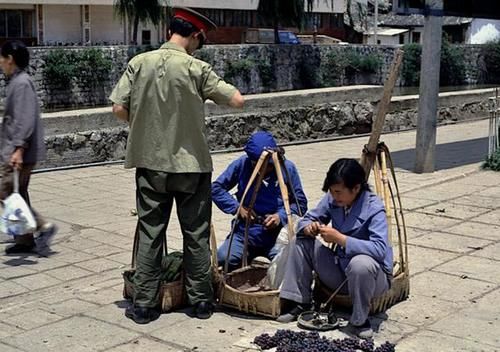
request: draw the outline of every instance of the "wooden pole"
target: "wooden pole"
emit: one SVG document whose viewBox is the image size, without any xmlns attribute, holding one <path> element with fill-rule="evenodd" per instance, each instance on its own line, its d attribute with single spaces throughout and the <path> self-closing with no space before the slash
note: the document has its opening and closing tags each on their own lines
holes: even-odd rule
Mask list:
<svg viewBox="0 0 500 352">
<path fill-rule="evenodd" d="M 403 57 L 404 52 L 402 50 L 398 49 L 392 64 L 389 76 L 384 85 L 383 95 L 382 98 L 378 104 L 375 119 L 372 125 L 372 129 L 368 144 L 366 146 L 361 158 L 361 164 L 365 171 L 367 181 L 368 180 L 371 168 L 373 164 L 376 153 L 377 146 L 381 135 L 386 115 L 390 105 L 393 90 L 396 82 Z"/>
<path fill-rule="evenodd" d="M 439 13 L 443 8 L 443 0 L 426 0 L 426 6 L 430 9 L 429 14 L 425 16 L 420 79 L 419 101 L 416 142 L 416 158 L 415 171 L 418 173 L 424 173 L 433 172 L 435 168 L 435 155 L 437 115 L 439 88 L 440 58 L 442 35 L 442 29 L 443 17 Z"/>
<path fill-rule="evenodd" d="M 391 198 L 388 175 L 387 173 L 387 169 L 386 156 L 385 151 L 382 150 L 380 154 L 381 164 L 382 182 L 384 197 L 383 199 L 385 204 L 386 214 L 388 226 L 388 234 L 389 242 L 392 248 L 393 243 L 392 232 L 392 217 Z"/>
<path fill-rule="evenodd" d="M 374 7 L 375 5 L 374 12 L 374 44 L 377 45 L 378 43 L 378 0 L 375 0 L 375 2 Z"/>
</svg>

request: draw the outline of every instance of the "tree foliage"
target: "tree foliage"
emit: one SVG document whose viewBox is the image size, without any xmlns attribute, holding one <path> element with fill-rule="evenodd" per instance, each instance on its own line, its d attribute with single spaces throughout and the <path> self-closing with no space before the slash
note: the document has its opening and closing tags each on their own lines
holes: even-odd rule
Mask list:
<svg viewBox="0 0 500 352">
<path fill-rule="evenodd" d="M 305 19 L 306 10 L 311 13 L 314 3 L 319 0 L 260 0 L 259 3 L 258 10 L 259 16 L 271 24 L 275 31 L 275 43 L 279 43 L 279 38 L 278 31 L 280 26 L 294 26 L 302 29 Z M 330 4 L 332 9 L 334 0 L 322 0 Z"/>
<path fill-rule="evenodd" d="M 137 40 L 138 26 L 140 22 L 144 23 L 149 21 L 156 26 L 166 19 L 164 8 L 167 5 L 165 0 L 114 0 L 114 6 L 115 14 L 120 17 L 123 22 L 128 22 L 129 24 L 133 24 L 132 43 L 137 45 Z"/>
</svg>

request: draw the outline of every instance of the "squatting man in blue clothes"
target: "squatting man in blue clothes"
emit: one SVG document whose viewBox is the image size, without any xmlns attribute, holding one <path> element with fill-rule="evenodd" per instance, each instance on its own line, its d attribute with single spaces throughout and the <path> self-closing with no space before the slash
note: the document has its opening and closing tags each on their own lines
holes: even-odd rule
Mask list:
<svg viewBox="0 0 500 352">
<path fill-rule="evenodd" d="M 355 159 L 339 159 L 330 167 L 323 185 L 324 196 L 316 207 L 305 215 L 298 225 L 297 236 L 291 247 L 280 297 L 286 301 L 291 309 L 277 319 L 281 322 L 289 322 L 295 320 L 301 312 L 310 308 L 313 271 L 318 275 L 322 283 L 333 290 L 337 289 L 347 277 L 347 283 L 340 292 L 344 294 L 349 294 L 353 302 L 353 308 L 348 329 L 360 338 L 369 338 L 374 335 L 368 318 L 371 298 L 379 296 L 389 289 L 392 281 L 393 257 L 392 249 L 388 241 L 388 228 L 384 204 L 370 189 L 365 180 L 365 171 Z M 323 242 L 334 245 L 332 249 L 323 244 L 317 237 L 322 237 Z"/>
<path fill-rule="evenodd" d="M 250 188 L 239 214 L 240 220 L 237 225 L 232 242 L 228 266 L 231 271 L 241 266 L 244 246 L 245 223 L 249 216 L 251 221 L 248 233 L 248 257 L 249 261 L 260 255 L 272 259 L 278 252 L 274 247 L 278 235 L 282 227 L 287 226 L 287 218 L 276 173 L 271 160 L 267 166 L 263 181 L 257 195 L 253 210 L 248 209 L 255 184 Z M 258 131 L 251 136 L 244 149 L 246 154 L 231 163 L 223 173 L 212 183 L 212 197 L 215 204 L 225 213 L 235 215 L 238 210 L 242 197 L 258 159 L 264 150 L 277 150 L 277 144 L 270 132 Z M 293 187 L 293 192 L 289 189 L 291 212 L 296 215 L 307 212 L 307 200 L 303 190 L 298 172 L 294 164 L 290 160 L 285 160 L 285 166 L 288 172 L 283 172 L 283 176 L 288 187 Z M 221 266 L 225 264 L 229 243 L 229 236 L 218 250 L 218 264 Z M 236 198 L 229 193 L 237 185 Z"/>
</svg>

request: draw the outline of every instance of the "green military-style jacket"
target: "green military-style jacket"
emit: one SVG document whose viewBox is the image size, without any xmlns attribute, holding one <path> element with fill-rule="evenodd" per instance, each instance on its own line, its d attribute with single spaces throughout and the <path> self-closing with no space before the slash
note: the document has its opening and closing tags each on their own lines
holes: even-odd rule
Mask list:
<svg viewBox="0 0 500 352">
<path fill-rule="evenodd" d="M 204 108 L 205 100 L 210 99 L 219 104 L 227 104 L 236 92 L 236 88 L 222 80 L 212 69 L 210 65 L 187 54 L 184 48 L 170 42 L 165 44 L 159 49 L 136 56 L 129 63 L 127 69 L 112 92 L 110 99 L 113 103 L 125 106 L 129 111 L 129 122 L 130 130 L 127 142 L 125 168 L 144 168 L 172 173 L 203 173 L 213 171 L 212 162 L 207 141 Z"/>
</svg>

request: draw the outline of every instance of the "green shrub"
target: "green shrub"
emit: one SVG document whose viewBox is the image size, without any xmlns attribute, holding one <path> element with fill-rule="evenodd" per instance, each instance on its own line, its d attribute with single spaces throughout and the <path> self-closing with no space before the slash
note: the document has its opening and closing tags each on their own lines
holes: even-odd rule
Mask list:
<svg viewBox="0 0 500 352">
<path fill-rule="evenodd" d="M 226 67 L 224 76 L 224 80 L 225 80 L 231 83 L 234 83 L 235 78 L 238 77 L 242 78 L 244 82 L 249 83 L 251 78 L 251 72 L 254 66 L 255 66 L 255 62 L 249 59 L 242 59 L 236 62 L 226 61 Z"/>
<path fill-rule="evenodd" d="M 49 52 L 45 57 L 45 64 L 44 75 L 49 84 L 58 86 L 62 89 L 67 89 L 71 86 L 71 82 L 75 75 L 76 71 L 77 54 L 72 50 L 56 49 Z"/>
<path fill-rule="evenodd" d="M 487 169 L 495 171 L 500 171 L 500 149 L 497 149 L 495 153 L 493 153 L 490 157 L 486 159 L 482 166 L 483 169 Z"/>
<path fill-rule="evenodd" d="M 382 60 L 379 55 L 371 53 L 366 55 L 363 55 L 358 52 L 354 50 L 349 50 L 346 54 L 347 59 L 346 74 L 349 75 L 353 75 L 357 73 L 375 73 L 379 70 L 382 65 Z"/>
<path fill-rule="evenodd" d="M 377 54 L 372 53 L 365 55 L 363 55 L 354 50 L 350 49 L 343 52 L 337 52 L 333 51 L 328 53 L 325 58 L 322 65 L 322 80 L 325 86 L 332 86 L 342 84 L 344 77 L 352 77 L 356 74 L 361 73 L 369 74 L 378 72 L 383 63 L 381 57 Z"/>
<path fill-rule="evenodd" d="M 257 64 L 257 69 L 262 82 L 263 87 L 267 89 L 272 87 L 275 80 L 276 80 L 275 73 L 273 65 L 270 62 L 260 61 Z"/>
<path fill-rule="evenodd" d="M 484 65 L 485 71 L 486 83 L 496 84 L 500 83 L 500 41 L 492 42 L 484 45 L 482 52 L 482 55 L 484 59 Z"/>
<path fill-rule="evenodd" d="M 466 70 L 465 57 L 464 53 L 461 47 L 451 45 L 447 38 L 444 36 L 442 45 L 440 65 L 440 86 L 459 85 L 464 84 L 466 78 L 465 74 Z"/>
<path fill-rule="evenodd" d="M 457 85 L 465 84 L 466 75 L 465 77 L 466 67 L 465 56 L 462 48 L 452 45 L 445 36 L 442 43 L 440 62 L 440 86 Z M 401 75 L 405 86 L 419 86 L 421 63 L 421 57 L 422 49 L 420 44 L 413 43 L 411 44 L 407 44 L 403 47 L 404 55 L 403 65 Z"/>
<path fill-rule="evenodd" d="M 112 62 L 109 57 L 105 57 L 100 49 L 91 48 L 79 51 L 59 49 L 51 51 L 45 56 L 45 64 L 44 75 L 49 85 L 56 86 L 61 89 L 69 89 L 73 81 L 81 84 L 94 86 L 107 77 L 112 67 Z"/>
<path fill-rule="evenodd" d="M 418 86 L 420 77 L 421 55 L 421 45 L 414 43 L 403 45 L 404 56 L 403 59 L 403 63 L 402 67 L 401 74 L 402 79 L 405 86 Z"/>
<path fill-rule="evenodd" d="M 86 85 L 94 86 L 110 73 L 112 66 L 112 62 L 110 58 L 104 56 L 102 51 L 94 48 L 89 49 L 84 49 L 77 54 L 76 67 L 78 74 L 79 81 Z"/>
<path fill-rule="evenodd" d="M 213 61 L 212 57 L 207 50 L 201 49 L 203 50 L 199 50 L 195 51 L 194 56 L 196 58 L 203 61 L 213 65 Z"/>
<path fill-rule="evenodd" d="M 339 52 L 331 51 L 326 56 L 322 63 L 321 72 L 322 72 L 321 76 L 323 84 L 327 86 L 332 86 L 341 85 L 345 74 L 345 70 L 348 64 L 348 60 L 346 56 Z"/>
</svg>

